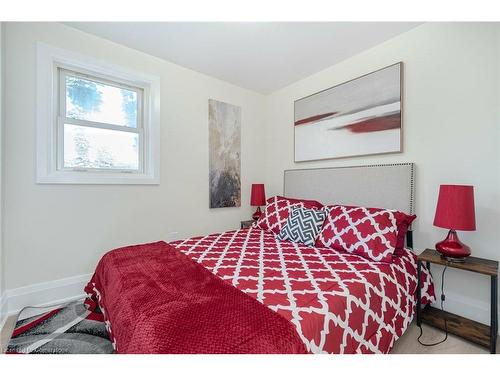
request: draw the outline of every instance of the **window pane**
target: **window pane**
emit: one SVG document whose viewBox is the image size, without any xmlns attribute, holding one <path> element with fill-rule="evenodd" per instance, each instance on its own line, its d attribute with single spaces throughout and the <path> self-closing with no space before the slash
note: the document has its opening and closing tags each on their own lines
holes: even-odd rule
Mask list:
<svg viewBox="0 0 500 375">
<path fill-rule="evenodd" d="M 66 75 L 66 116 L 70 118 L 127 126 L 137 128 L 137 92 L 104 84 L 85 79 L 81 77 Z"/>
<path fill-rule="evenodd" d="M 64 167 L 69 168 L 93 168 L 139 170 L 139 135 L 135 133 L 104 129 L 65 124 L 64 127 Z"/>
</svg>

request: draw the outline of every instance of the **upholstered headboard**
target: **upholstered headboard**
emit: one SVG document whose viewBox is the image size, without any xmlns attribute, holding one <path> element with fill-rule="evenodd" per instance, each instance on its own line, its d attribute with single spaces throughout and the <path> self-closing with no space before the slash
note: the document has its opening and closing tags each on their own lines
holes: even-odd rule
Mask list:
<svg viewBox="0 0 500 375">
<path fill-rule="evenodd" d="M 399 164 L 392 164 L 357 166 L 309 169 L 293 169 L 284 171 L 284 195 L 291 197 L 317 200 L 325 204 L 339 204 L 394 209 L 413 214 L 415 209 L 414 198 L 415 165 L 411 163 L 401 163 Z M 406 245 L 412 247 L 411 231 Z"/>
</svg>

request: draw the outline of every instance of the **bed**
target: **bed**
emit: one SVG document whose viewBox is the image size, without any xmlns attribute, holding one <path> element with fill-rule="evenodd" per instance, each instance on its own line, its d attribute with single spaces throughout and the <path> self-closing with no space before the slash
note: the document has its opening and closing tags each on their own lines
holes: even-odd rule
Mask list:
<svg viewBox="0 0 500 375">
<path fill-rule="evenodd" d="M 361 256 L 325 247 L 309 246 L 294 242 L 278 240 L 273 232 L 255 226 L 245 229 L 195 237 L 166 244 L 162 242 L 113 250 L 103 257 L 86 289 L 89 308 L 100 308 L 104 314 L 108 331 L 118 353 L 388 353 L 398 338 L 403 334 L 414 317 L 417 281 L 416 256 L 408 247 L 394 255 L 391 263 L 374 261 Z M 347 204 L 394 208 L 413 213 L 414 201 L 414 164 L 394 164 L 381 166 L 284 171 L 284 194 L 300 198 L 312 198 L 328 203 L 337 197 Z M 434 300 L 432 278 L 425 269 L 422 273 L 422 299 L 425 304 Z"/>
</svg>

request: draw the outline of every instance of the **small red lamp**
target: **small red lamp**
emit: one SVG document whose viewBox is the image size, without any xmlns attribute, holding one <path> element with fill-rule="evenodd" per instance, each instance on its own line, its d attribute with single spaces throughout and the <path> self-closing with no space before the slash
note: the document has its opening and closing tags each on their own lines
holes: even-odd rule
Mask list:
<svg viewBox="0 0 500 375">
<path fill-rule="evenodd" d="M 254 220 L 258 220 L 260 217 L 262 213 L 260 207 L 260 206 L 265 205 L 266 201 L 264 184 L 252 184 L 251 195 L 251 203 L 250 201 L 251 206 L 257 206 L 257 208 L 255 212 L 252 216 L 253 221 Z"/>
<path fill-rule="evenodd" d="M 470 248 L 459 240 L 457 235 L 456 230 L 472 231 L 476 230 L 475 217 L 474 194 L 473 186 L 455 185 L 441 185 L 440 188 L 434 221 L 434 225 L 443 228 L 450 229 L 446 238 L 442 241 L 436 244 L 436 250 L 442 254 L 447 260 L 457 262 L 463 262 L 467 256 L 471 254 Z"/>
</svg>

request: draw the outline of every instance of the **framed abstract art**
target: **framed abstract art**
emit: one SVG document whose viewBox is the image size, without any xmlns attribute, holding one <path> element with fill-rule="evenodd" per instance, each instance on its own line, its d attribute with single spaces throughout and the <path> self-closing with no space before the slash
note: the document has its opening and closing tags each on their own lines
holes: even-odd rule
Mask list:
<svg viewBox="0 0 500 375">
<path fill-rule="evenodd" d="M 241 107 L 215 100 L 209 98 L 209 184 L 210 208 L 235 207 L 241 207 Z"/>
<path fill-rule="evenodd" d="M 295 101 L 294 106 L 294 114 L 295 162 L 378 154 L 402 152 L 402 63 L 400 62 Z"/>
</svg>

